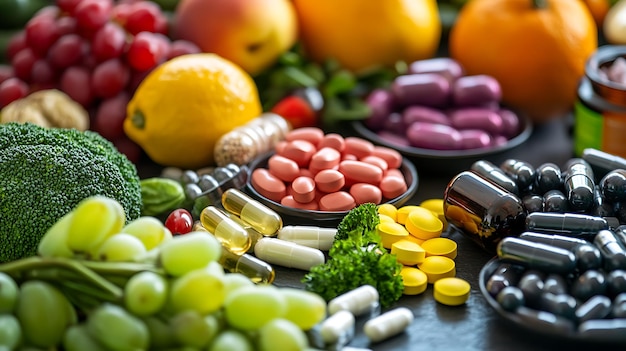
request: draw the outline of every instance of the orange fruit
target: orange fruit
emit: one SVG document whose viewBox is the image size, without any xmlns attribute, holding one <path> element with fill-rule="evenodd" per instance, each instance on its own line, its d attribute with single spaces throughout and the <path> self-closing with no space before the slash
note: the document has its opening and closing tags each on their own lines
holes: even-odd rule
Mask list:
<svg viewBox="0 0 626 351">
<path fill-rule="evenodd" d="M 608 0 L 582 0 L 587 5 L 598 28 L 602 27 L 604 20 L 611 6 Z"/>
<path fill-rule="evenodd" d="M 300 28 L 300 40 L 308 57 L 319 63 L 329 59 L 335 59 L 345 68 L 357 72 L 384 66 L 390 66 L 399 61 L 409 62 L 434 56 L 438 47 L 442 30 L 436 0 L 386 0 L 382 1 L 372 0 L 294 0 Z"/>
<path fill-rule="evenodd" d="M 151 72 L 141 83 L 127 106 L 127 116 L 124 122 L 124 130 L 130 139 L 139 145 L 153 161 L 162 165 L 193 169 L 215 164 L 213 153 L 215 143 L 222 135 L 260 115 L 262 111 L 260 100 L 256 86 L 250 75 L 233 63 L 215 54 L 201 53 L 180 56 L 164 63 Z"/>
<path fill-rule="evenodd" d="M 449 41 L 450 56 L 458 61 L 470 75 L 479 74 L 490 74 L 498 80 L 502 88 L 504 103 L 525 113 L 535 122 L 544 122 L 570 111 L 577 98 L 577 89 L 585 68 L 585 62 L 597 48 L 597 28 L 589 10 L 581 0 L 470 0 L 461 10 L 451 31 Z"/>
</svg>

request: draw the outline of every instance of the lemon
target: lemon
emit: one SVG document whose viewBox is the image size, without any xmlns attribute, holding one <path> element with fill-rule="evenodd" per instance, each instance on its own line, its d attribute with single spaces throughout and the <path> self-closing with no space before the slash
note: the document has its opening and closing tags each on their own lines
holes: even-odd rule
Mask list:
<svg viewBox="0 0 626 351">
<path fill-rule="evenodd" d="M 240 67 L 230 61 L 210 52 L 179 56 L 162 64 L 149 73 L 138 87 L 127 106 L 127 116 L 124 122 L 124 131 L 131 140 L 138 144 L 153 161 L 164 166 L 172 166 L 187 169 L 194 169 L 215 164 L 213 152 L 215 143 L 222 135 L 260 115 L 262 111 L 258 90 L 251 76 Z"/>
</svg>

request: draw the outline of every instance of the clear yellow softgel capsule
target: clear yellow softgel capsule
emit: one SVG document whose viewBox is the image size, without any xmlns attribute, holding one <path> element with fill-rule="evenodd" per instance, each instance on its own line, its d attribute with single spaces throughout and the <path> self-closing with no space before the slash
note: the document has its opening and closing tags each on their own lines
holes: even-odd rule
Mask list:
<svg viewBox="0 0 626 351">
<path fill-rule="evenodd" d="M 444 256 L 430 256 L 425 258 L 421 264 L 418 264 L 418 268 L 426 274 L 428 278 L 428 283 L 433 284 L 440 279 L 450 277 L 455 277 L 456 273 L 455 263 L 454 260 Z"/>
<path fill-rule="evenodd" d="M 426 256 L 426 251 L 418 244 L 412 241 L 403 239 L 395 242 L 391 245 L 390 253 L 396 255 L 397 261 L 407 266 L 413 266 L 423 262 Z"/>
<path fill-rule="evenodd" d="M 213 206 L 208 206 L 201 211 L 200 218 L 200 222 L 205 229 L 216 237 L 225 248 L 236 254 L 242 254 L 249 250 L 252 244 L 252 241 L 246 229 L 239 225 L 219 209 Z"/>
<path fill-rule="evenodd" d="M 401 277 L 402 275 L 404 287 L 403 292 L 404 295 L 417 295 L 422 293 L 426 290 L 428 282 L 428 278 L 426 274 L 417 268 L 413 267 L 403 267 L 400 272 Z"/>
<path fill-rule="evenodd" d="M 440 279 L 433 284 L 434 291 L 433 295 L 435 300 L 440 303 L 451 306 L 456 306 L 464 304 L 469 299 L 470 291 L 470 284 L 466 281 L 460 278 L 452 277 Z"/>
<path fill-rule="evenodd" d="M 455 259 L 457 255 L 457 244 L 455 241 L 448 238 L 438 237 L 440 238 L 434 238 L 424 241 L 420 246 L 425 250 L 426 256 L 445 256 L 452 259 Z"/>
<path fill-rule="evenodd" d="M 282 227 L 283 223 L 282 218 L 274 211 L 265 205 L 258 201 L 253 199 L 249 196 L 236 188 L 230 188 L 225 191 L 222 196 L 222 204 L 225 210 L 238 216 L 244 221 L 249 224 L 260 233 L 266 236 L 275 236 Z"/>
</svg>

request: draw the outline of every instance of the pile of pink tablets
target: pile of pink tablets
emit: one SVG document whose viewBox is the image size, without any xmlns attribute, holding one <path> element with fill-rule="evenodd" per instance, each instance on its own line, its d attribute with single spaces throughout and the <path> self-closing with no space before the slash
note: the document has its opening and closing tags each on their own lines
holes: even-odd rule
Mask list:
<svg viewBox="0 0 626 351">
<path fill-rule="evenodd" d="M 266 168 L 259 167 L 252 171 L 250 182 L 253 188 L 261 195 L 284 206 L 300 209 L 319 211 L 347 211 L 363 203 L 369 202 L 379 204 L 402 195 L 408 188 L 407 182 L 400 168 L 402 164 L 402 155 L 394 149 L 375 145 L 369 141 L 358 137 L 344 137 L 335 133 L 325 133 L 321 128 L 307 127 L 292 130 L 275 147 L 275 153 L 269 157 Z"/>
</svg>

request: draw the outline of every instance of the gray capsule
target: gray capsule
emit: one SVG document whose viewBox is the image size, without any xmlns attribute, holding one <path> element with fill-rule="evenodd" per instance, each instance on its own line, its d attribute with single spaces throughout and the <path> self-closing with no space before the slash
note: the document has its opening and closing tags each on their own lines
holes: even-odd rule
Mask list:
<svg viewBox="0 0 626 351">
<path fill-rule="evenodd" d="M 600 340 L 604 342 L 619 342 L 621 343 L 626 342 L 626 318 L 617 318 L 613 319 L 598 319 L 588 320 L 580 324 L 578 328 L 578 333 L 583 339 L 592 340 Z"/>
<path fill-rule="evenodd" d="M 603 272 L 599 270 L 588 270 L 580 275 L 572 284 L 570 292 L 573 296 L 582 301 L 585 301 L 594 296 L 605 294 L 607 287 L 607 283 L 606 278 Z"/>
<path fill-rule="evenodd" d="M 565 279 L 562 275 L 556 274 L 549 274 L 544 281 L 544 289 L 543 287 L 544 292 L 551 293 L 556 295 L 565 294 L 568 290 L 568 285 Z"/>
<path fill-rule="evenodd" d="M 524 294 L 521 289 L 515 286 L 508 286 L 504 288 L 497 294 L 496 299 L 499 304 L 504 310 L 512 312 L 516 310 L 525 304 L 525 299 Z"/>
<path fill-rule="evenodd" d="M 589 242 L 583 239 L 562 235 L 554 234 L 550 234 L 530 232 L 525 232 L 520 234 L 519 238 L 522 239 L 545 244 L 569 250 L 574 250 L 577 246 L 589 244 Z"/>
<path fill-rule="evenodd" d="M 575 326 L 574 322 L 567 318 L 559 316 L 549 312 L 529 308 L 522 306 L 517 309 L 516 314 L 526 325 L 531 325 L 548 333 L 559 335 L 572 335 L 575 330 Z"/>
<path fill-rule="evenodd" d="M 613 232 L 609 230 L 600 230 L 593 239 L 593 242 L 603 255 L 604 261 L 604 267 L 609 271 L 620 269 L 626 269 L 626 248 L 621 243 Z"/>
<path fill-rule="evenodd" d="M 519 188 L 514 180 L 513 180 L 501 169 L 490 162 L 485 160 L 480 160 L 475 162 L 471 165 L 470 170 L 478 174 L 482 177 L 489 181 L 514 194 L 519 195 Z"/>
<path fill-rule="evenodd" d="M 611 301 L 607 296 L 601 295 L 596 295 L 591 298 L 578 307 L 575 312 L 576 319 L 581 323 L 588 320 L 595 319 L 602 319 L 609 315 L 612 306 Z"/>
<path fill-rule="evenodd" d="M 555 294 L 547 292 L 541 295 L 541 299 L 540 303 L 542 310 L 552 313 L 558 316 L 564 317 L 570 319 L 574 319 L 578 304 L 577 301 L 573 296 L 563 293 Z"/>
</svg>

